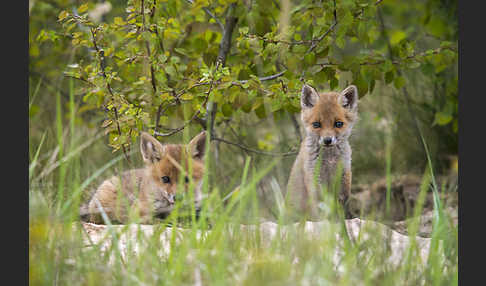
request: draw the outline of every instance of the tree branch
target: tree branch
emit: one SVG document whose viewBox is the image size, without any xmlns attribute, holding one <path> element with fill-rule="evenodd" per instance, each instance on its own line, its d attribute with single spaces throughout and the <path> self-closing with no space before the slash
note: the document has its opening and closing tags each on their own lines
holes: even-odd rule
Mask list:
<svg viewBox="0 0 486 286">
<path fill-rule="evenodd" d="M 228 7 L 227 14 L 225 22 L 225 26 L 223 30 L 223 35 L 220 44 L 218 54 L 216 61 L 216 69 L 217 71 L 219 66 L 224 67 L 225 65 L 227 56 L 231 47 L 231 40 L 234 28 L 238 20 L 238 18 L 234 16 L 234 10 L 237 4 L 233 3 Z M 207 129 L 211 135 L 211 139 L 214 134 L 214 124 L 217 108 L 217 104 L 211 101 L 207 107 Z"/>
<path fill-rule="evenodd" d="M 333 14 L 334 18 L 334 22 L 329 28 L 329 29 L 320 36 L 316 39 L 318 40 L 312 40 L 312 42 L 311 47 L 307 50 L 307 54 L 311 52 L 316 48 L 318 43 L 322 41 L 330 32 L 334 30 L 338 23 L 337 16 L 336 8 L 337 10 L 336 1 L 334 0 L 334 9 Z"/>
<path fill-rule="evenodd" d="M 147 57 L 150 64 L 150 72 L 152 91 L 152 100 L 154 100 L 157 94 L 157 84 L 155 76 L 154 66 L 152 61 L 151 60 L 151 54 L 150 45 L 148 40 L 145 40 L 145 45 L 147 53 Z M 142 31 L 146 31 L 145 18 L 145 13 L 144 0 L 142 0 L 141 3 L 142 25 Z M 162 108 L 162 104 L 160 104 L 157 109 L 155 122 L 155 131 L 157 131 L 160 119 Z M 154 5 L 151 11 L 151 19 L 152 21 L 154 14 L 155 16 L 155 7 L 156 3 L 154 1 Z M 155 28 L 156 34 L 158 38 L 158 35 L 157 28 Z"/>
<path fill-rule="evenodd" d="M 237 6 L 233 2 L 228 9 L 228 14 L 226 18 L 226 26 L 224 27 L 223 34 L 220 44 L 217 59 L 217 66 L 220 65 L 224 67 L 226 61 L 227 55 L 231 47 L 231 40 L 233 31 L 236 24 L 239 18 L 233 16 L 235 7 Z"/>
</svg>

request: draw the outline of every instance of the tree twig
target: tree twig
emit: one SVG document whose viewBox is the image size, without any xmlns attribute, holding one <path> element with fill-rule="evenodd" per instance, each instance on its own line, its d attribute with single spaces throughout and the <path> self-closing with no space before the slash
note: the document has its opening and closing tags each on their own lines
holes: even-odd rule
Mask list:
<svg viewBox="0 0 486 286">
<path fill-rule="evenodd" d="M 207 7 L 202 7 L 203 11 L 209 16 L 214 19 L 221 29 L 223 32 L 225 28 L 221 21 L 213 14 L 211 12 Z M 193 0 L 187 0 L 185 1 L 191 4 L 191 5 L 194 4 Z"/>
<path fill-rule="evenodd" d="M 93 86 L 97 86 L 95 84 L 84 78 L 82 78 L 66 74 L 63 75 L 68 78 L 72 78 L 77 80 L 82 81 L 89 84 Z"/>
<path fill-rule="evenodd" d="M 234 10 L 236 6 L 234 2 L 229 6 L 228 10 L 228 14 L 226 18 L 226 26 L 224 27 L 223 34 L 220 44 L 217 59 L 217 65 L 225 66 L 227 55 L 231 47 L 231 40 L 233 31 L 236 24 L 238 20 L 239 19 L 232 14 L 234 14 Z"/>
<path fill-rule="evenodd" d="M 225 65 L 227 56 L 231 47 L 231 40 L 234 28 L 238 20 L 238 18 L 233 15 L 236 4 L 232 3 L 228 8 L 227 14 L 225 22 L 226 22 L 223 31 L 223 35 L 219 47 L 218 55 L 216 61 L 216 71 L 219 66 L 224 67 Z M 214 132 L 214 124 L 216 113 L 217 107 L 217 103 L 211 101 L 207 107 L 207 129 L 212 138 Z"/>
<path fill-rule="evenodd" d="M 240 148 L 246 151 L 263 155 L 274 156 L 288 156 L 295 155 L 299 152 L 295 151 L 291 151 L 283 153 L 279 153 L 269 152 L 253 149 L 238 143 L 232 142 L 225 139 L 216 137 L 215 137 L 210 138 L 214 141 L 217 141 L 225 143 L 229 145 L 235 146 Z"/>
<path fill-rule="evenodd" d="M 280 43 L 288 45 L 306 45 L 311 44 L 311 49 L 306 52 L 308 53 L 314 49 L 320 41 L 326 37 L 335 27 L 333 26 L 337 25 L 337 18 L 336 9 L 334 9 L 333 14 L 334 18 L 334 22 L 328 30 L 320 36 L 318 38 L 314 38 L 309 40 L 294 41 L 280 40 L 268 39 L 262 36 L 257 35 L 253 34 L 248 34 L 244 36 L 247 38 L 254 39 L 258 39 L 262 40 L 267 43 Z M 354 15 L 355 18 L 359 17 L 363 12 L 363 10 Z M 378 5 L 384 0 L 379 0 L 374 3 L 374 5 Z M 334 0 L 334 5 L 336 8 L 336 4 Z M 274 0 L 274 4 L 277 5 L 277 2 L 276 4 Z"/>
<path fill-rule="evenodd" d="M 197 117 L 200 113 L 200 109 L 198 109 L 189 120 L 179 127 L 174 129 L 171 131 L 167 133 L 162 133 L 155 131 L 154 130 L 154 135 L 156 136 L 165 137 L 170 136 L 181 131 L 190 123 L 197 118 Z M 204 101 L 201 106 L 204 106 L 207 102 L 209 98 L 211 92 L 213 88 L 214 83 L 214 79 L 210 82 L 210 85 L 209 89 L 206 93 L 206 96 Z"/>
<path fill-rule="evenodd" d="M 275 79 L 283 75 L 287 70 L 284 70 L 276 74 L 264 77 L 259 78 L 260 81 L 266 81 Z M 250 80 L 240 80 L 236 82 L 243 84 L 249 81 Z"/>
</svg>

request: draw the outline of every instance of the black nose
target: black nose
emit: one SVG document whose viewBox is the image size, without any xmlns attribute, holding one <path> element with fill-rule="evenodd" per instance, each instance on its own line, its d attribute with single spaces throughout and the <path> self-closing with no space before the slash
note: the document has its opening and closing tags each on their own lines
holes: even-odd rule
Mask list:
<svg viewBox="0 0 486 286">
<path fill-rule="evenodd" d="M 328 137 L 324 138 L 324 144 L 326 145 L 330 145 L 332 142 L 332 138 L 331 137 Z"/>
</svg>

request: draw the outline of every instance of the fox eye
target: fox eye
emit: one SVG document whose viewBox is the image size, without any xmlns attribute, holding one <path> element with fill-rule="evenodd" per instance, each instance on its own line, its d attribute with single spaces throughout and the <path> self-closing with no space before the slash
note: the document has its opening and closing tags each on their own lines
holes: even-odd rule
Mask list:
<svg viewBox="0 0 486 286">
<path fill-rule="evenodd" d="M 339 121 L 336 121 L 334 125 L 336 128 L 341 128 L 343 126 L 343 122 Z"/>
<path fill-rule="evenodd" d="M 185 177 L 185 183 L 188 183 L 189 181 L 189 179 L 186 175 Z"/>
<path fill-rule="evenodd" d="M 168 176 L 164 176 L 160 179 L 162 179 L 162 182 L 168 184 L 166 183 L 170 183 L 170 178 Z"/>
<path fill-rule="evenodd" d="M 321 123 L 319 122 L 313 122 L 312 125 L 314 128 L 320 128 L 321 127 Z"/>
</svg>

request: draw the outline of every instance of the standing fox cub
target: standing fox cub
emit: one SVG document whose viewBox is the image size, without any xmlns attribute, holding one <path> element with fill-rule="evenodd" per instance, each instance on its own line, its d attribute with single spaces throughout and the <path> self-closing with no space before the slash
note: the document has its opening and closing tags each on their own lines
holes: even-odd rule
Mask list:
<svg viewBox="0 0 486 286">
<path fill-rule="evenodd" d="M 287 187 L 289 207 L 298 213 L 305 213 L 315 218 L 317 214 L 316 200 L 322 200 L 321 194 L 323 185 L 330 188 L 334 180 L 334 176 L 341 165 L 343 174 L 340 180 L 340 189 L 338 195 L 339 202 L 344 206 L 350 194 L 351 184 L 351 150 L 348 140 L 357 117 L 358 92 L 356 87 L 351 85 L 339 93 L 335 92 L 319 93 L 312 87 L 304 84 L 301 94 L 301 105 L 302 109 L 301 116 L 305 131 L 305 137 L 302 143 L 297 157 L 292 168 Z M 316 168 L 320 168 L 317 178 L 317 186 L 314 185 Z M 320 155 L 321 165 L 317 166 Z"/>
<path fill-rule="evenodd" d="M 154 217 L 167 215 L 171 212 L 174 206 L 178 184 L 183 182 L 185 191 L 189 191 L 189 186 L 193 183 L 195 209 L 199 210 L 202 197 L 201 191 L 204 168 L 203 160 L 205 149 L 206 133 L 203 131 L 192 139 L 188 145 L 176 144 L 169 144 L 163 145 L 148 133 L 142 132 L 140 138 L 140 148 L 145 165 L 145 168 L 130 170 L 106 180 L 100 185 L 87 205 L 81 207 L 80 214 L 83 220 L 96 223 L 103 223 L 101 207 L 110 220 L 125 223 L 131 215 L 139 215 L 141 223 L 151 223 Z M 191 178 L 189 178 L 187 169 L 190 164 L 192 168 Z"/>
</svg>

